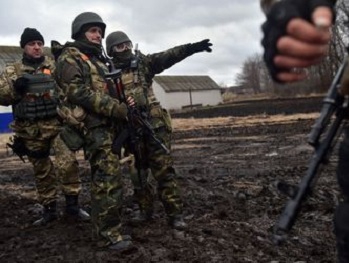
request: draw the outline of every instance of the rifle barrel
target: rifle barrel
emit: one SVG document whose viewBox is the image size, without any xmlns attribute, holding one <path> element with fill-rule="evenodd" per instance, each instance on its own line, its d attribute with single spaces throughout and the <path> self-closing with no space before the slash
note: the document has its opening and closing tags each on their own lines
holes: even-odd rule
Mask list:
<svg viewBox="0 0 349 263">
<path fill-rule="evenodd" d="M 331 125 L 328 130 L 326 136 L 315 150 L 305 176 L 303 177 L 298 186 L 298 190 L 294 197 L 289 200 L 286 205 L 274 229 L 274 234 L 273 239 L 274 243 L 279 244 L 286 239 L 287 234 L 291 229 L 294 224 L 301 207 L 302 201 L 308 197 L 312 184 L 322 165 L 326 163 L 329 155 L 334 145 L 335 139 L 339 134 L 341 125 L 344 118 L 344 110 L 342 108 Z"/>
<path fill-rule="evenodd" d="M 320 114 L 312 128 L 308 136 L 308 143 L 313 146 L 317 147 L 321 135 L 330 122 L 332 117 L 337 110 L 342 104 L 343 100 L 343 96 L 341 96 L 338 92 L 340 84 L 344 71 L 347 66 L 347 59 L 345 59 L 338 70 L 333 80 L 326 96 L 323 101 L 323 105 Z"/>
</svg>

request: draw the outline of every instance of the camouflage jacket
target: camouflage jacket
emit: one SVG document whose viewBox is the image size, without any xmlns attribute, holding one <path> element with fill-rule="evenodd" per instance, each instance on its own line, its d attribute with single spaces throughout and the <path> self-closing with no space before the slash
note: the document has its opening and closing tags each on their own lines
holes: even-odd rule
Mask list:
<svg viewBox="0 0 349 263">
<path fill-rule="evenodd" d="M 87 128 L 101 125 L 109 123 L 114 116 L 115 109 L 120 105 L 119 101 L 111 97 L 108 90 L 105 75 L 109 71 L 105 63 L 101 58 L 95 47 L 88 49 L 84 43 L 75 42 L 66 44 L 56 62 L 56 71 L 55 78 L 59 86 L 59 93 L 60 101 L 70 109 L 81 108 L 85 113 L 84 117 L 80 119 Z"/>
<path fill-rule="evenodd" d="M 51 58 L 46 56 L 43 62 L 38 65 L 32 65 L 24 64 L 20 61 L 7 65 L 4 70 L 0 76 L 0 105 L 8 106 L 10 105 L 14 106 L 21 99 L 21 95 L 16 92 L 13 85 L 14 81 L 24 73 L 33 74 L 41 73 L 47 70 L 53 75 L 55 68 L 55 63 Z M 52 119 L 38 120 L 34 121 L 26 120 L 14 120 L 10 126 L 17 135 L 23 138 L 32 139 L 37 139 L 39 140 L 49 138 L 58 134 L 61 125 L 59 120 L 56 118 L 50 118 Z"/>
<path fill-rule="evenodd" d="M 46 56 L 44 60 L 39 66 L 33 65 L 24 64 L 20 61 L 8 64 L 3 71 L 0 76 L 0 105 L 6 106 L 13 105 L 17 102 L 21 95 L 15 92 L 13 85 L 16 79 L 25 73 L 32 74 L 42 73 L 45 69 L 49 69 L 51 75 L 53 74 L 55 69 L 55 63 L 50 57 Z"/>
<path fill-rule="evenodd" d="M 177 46 L 162 52 L 151 54 L 145 55 L 138 51 L 138 68 L 134 69 L 128 68 L 124 68 L 122 72 L 122 81 L 124 85 L 126 95 L 134 97 L 138 105 L 143 106 L 150 106 L 153 104 L 159 104 L 159 102 L 156 98 L 153 91 L 152 86 L 153 79 L 155 75 L 160 73 L 193 54 L 190 48 L 190 44 L 183 45 Z M 118 62 L 114 61 L 115 68 L 118 68 Z"/>
</svg>

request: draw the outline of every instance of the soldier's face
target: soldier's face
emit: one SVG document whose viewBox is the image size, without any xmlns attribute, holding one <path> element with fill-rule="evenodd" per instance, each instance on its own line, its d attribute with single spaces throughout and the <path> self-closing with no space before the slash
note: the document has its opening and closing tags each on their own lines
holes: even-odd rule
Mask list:
<svg viewBox="0 0 349 263">
<path fill-rule="evenodd" d="M 85 33 L 86 39 L 91 42 L 97 44 L 101 44 L 102 40 L 102 30 L 101 28 L 97 26 L 92 26 L 94 27 L 90 27 Z"/>
<path fill-rule="evenodd" d="M 30 57 L 35 58 L 39 58 L 43 56 L 43 49 L 44 45 L 42 41 L 30 41 L 32 42 L 28 42 L 24 47 L 24 53 Z"/>
</svg>

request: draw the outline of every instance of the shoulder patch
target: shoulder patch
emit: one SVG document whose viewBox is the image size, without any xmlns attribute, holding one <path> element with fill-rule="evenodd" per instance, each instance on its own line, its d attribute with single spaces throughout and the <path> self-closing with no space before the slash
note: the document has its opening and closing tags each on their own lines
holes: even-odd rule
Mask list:
<svg viewBox="0 0 349 263">
<path fill-rule="evenodd" d="M 11 63 L 6 66 L 4 72 L 8 78 L 14 80 L 20 75 L 22 71 L 20 66 L 19 63 Z"/>
</svg>

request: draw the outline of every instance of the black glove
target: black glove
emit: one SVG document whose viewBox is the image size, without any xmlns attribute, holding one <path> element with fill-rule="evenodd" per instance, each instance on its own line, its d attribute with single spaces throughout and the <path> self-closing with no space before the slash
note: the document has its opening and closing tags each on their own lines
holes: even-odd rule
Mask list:
<svg viewBox="0 0 349 263">
<path fill-rule="evenodd" d="M 264 48 L 264 59 L 267 67 L 274 81 L 280 82 L 276 77 L 277 74 L 283 71 L 283 69 L 276 67 L 273 61 L 275 56 L 277 55 L 277 51 L 276 44 L 280 37 L 284 36 L 286 33 L 286 28 L 289 21 L 294 18 L 299 17 L 310 21 L 311 15 L 314 9 L 320 6 L 325 6 L 329 7 L 333 10 L 335 2 L 334 0 L 310 0 L 306 1 L 302 0 L 284 0 L 274 4 L 270 9 L 269 13 L 267 14 L 267 18 L 266 22 L 262 25 L 262 29 L 264 36 L 261 42 Z"/>
<path fill-rule="evenodd" d="M 15 91 L 21 94 L 22 94 L 27 90 L 27 86 L 29 81 L 29 79 L 24 76 L 22 76 L 18 78 L 14 81 L 13 87 L 14 86 Z"/>
<path fill-rule="evenodd" d="M 209 47 L 212 46 L 212 43 L 208 42 L 211 41 L 208 39 L 206 39 L 199 42 L 193 43 L 190 46 L 191 51 L 194 53 L 206 51 L 208 52 L 212 52 L 212 49 Z"/>
</svg>

